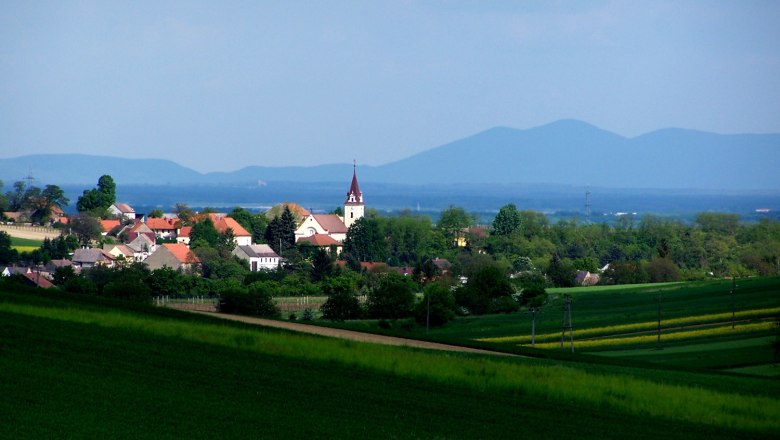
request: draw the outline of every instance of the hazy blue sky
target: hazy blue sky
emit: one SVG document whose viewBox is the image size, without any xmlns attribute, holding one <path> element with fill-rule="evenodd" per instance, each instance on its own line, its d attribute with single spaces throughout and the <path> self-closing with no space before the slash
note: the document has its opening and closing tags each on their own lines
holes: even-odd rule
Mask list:
<svg viewBox="0 0 780 440">
<path fill-rule="evenodd" d="M 315 1 L 311 2 L 213 1 L 4 1 L 0 2 L 0 157 L 65 152 L 171 159 L 200 171 L 233 170 L 248 165 L 309 165 L 339 162 L 382 164 L 496 126 L 528 128 L 565 118 L 577 118 L 628 137 L 661 128 L 680 127 L 723 133 L 780 132 L 780 1 L 527 2 L 517 1 Z"/>
</svg>

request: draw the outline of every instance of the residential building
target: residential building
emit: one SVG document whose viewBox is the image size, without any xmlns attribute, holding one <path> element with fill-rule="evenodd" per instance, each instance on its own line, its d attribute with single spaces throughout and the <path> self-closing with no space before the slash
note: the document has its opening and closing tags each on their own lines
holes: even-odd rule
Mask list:
<svg viewBox="0 0 780 440">
<path fill-rule="evenodd" d="M 186 245 L 179 243 L 166 243 L 157 247 L 154 253 L 149 256 L 144 262 L 152 271 L 160 268 L 167 267 L 176 270 L 188 271 L 193 270 L 199 266 L 200 262 L 199 258 Z"/>
<path fill-rule="evenodd" d="M 280 257 L 266 244 L 257 244 L 253 245 L 240 245 L 235 247 L 232 254 L 249 262 L 250 270 L 254 271 L 265 270 L 274 270 L 280 265 Z"/>
<path fill-rule="evenodd" d="M 114 203 L 108 208 L 108 212 L 113 216 L 123 220 L 136 220 L 136 213 L 134 209 L 129 205 L 125 203 Z"/>
</svg>

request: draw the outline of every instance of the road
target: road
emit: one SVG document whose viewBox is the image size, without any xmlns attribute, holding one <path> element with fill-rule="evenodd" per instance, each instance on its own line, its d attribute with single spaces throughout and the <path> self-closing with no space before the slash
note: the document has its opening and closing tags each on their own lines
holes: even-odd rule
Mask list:
<svg viewBox="0 0 780 440">
<path fill-rule="evenodd" d="M 263 326 L 277 328 L 299 332 L 362 342 L 437 350 L 507 356 L 518 356 L 511 354 L 452 345 L 425 341 L 365 333 L 355 331 L 317 326 L 291 322 L 220 313 L 197 311 L 190 312 L 218 318 L 236 321 Z"/>
</svg>

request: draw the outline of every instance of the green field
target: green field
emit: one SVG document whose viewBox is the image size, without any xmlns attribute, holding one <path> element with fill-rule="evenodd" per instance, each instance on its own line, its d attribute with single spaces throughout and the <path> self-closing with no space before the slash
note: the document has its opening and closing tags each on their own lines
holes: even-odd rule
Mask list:
<svg viewBox="0 0 780 440">
<path fill-rule="evenodd" d="M 40 240 L 28 239 L 16 237 L 11 236 L 11 247 L 16 250 L 20 252 L 29 252 L 34 250 L 40 248 L 44 241 Z"/>
<path fill-rule="evenodd" d="M 517 438 L 527 436 L 551 438 L 626 438 L 773 438 L 780 429 L 780 381 L 755 377 L 647 369 L 534 359 L 455 354 L 367 344 L 275 331 L 167 309 L 120 303 L 53 292 L 0 292 L 0 438 L 215 438 L 255 437 L 276 438 Z"/>
<path fill-rule="evenodd" d="M 565 350 L 560 349 L 564 295 L 572 295 L 572 320 L 575 352 L 606 356 L 612 364 L 623 360 L 631 364 L 649 362 L 671 367 L 733 371 L 737 368 L 747 374 L 777 375 L 778 358 L 772 345 L 780 332 L 780 278 L 738 279 L 736 294 L 731 294 L 732 280 L 719 280 L 696 283 L 677 283 L 554 289 L 549 289 L 550 301 L 536 316 L 535 348 L 531 348 L 531 315 L 527 310 L 518 313 L 459 318 L 441 328 L 431 329 L 428 334 L 423 327 L 404 322 L 393 322 L 391 328 L 380 328 L 375 321 L 357 321 L 330 325 L 371 332 L 495 349 L 534 356 L 561 358 L 569 349 L 567 332 Z M 658 295 L 661 299 L 661 351 L 657 342 Z M 732 312 L 736 322 L 731 330 Z"/>
</svg>

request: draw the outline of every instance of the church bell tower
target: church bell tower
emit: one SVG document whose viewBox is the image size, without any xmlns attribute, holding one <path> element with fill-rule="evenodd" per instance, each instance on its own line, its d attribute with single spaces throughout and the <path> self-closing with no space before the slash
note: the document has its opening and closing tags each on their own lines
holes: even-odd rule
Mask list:
<svg viewBox="0 0 780 440">
<path fill-rule="evenodd" d="M 365 207 L 362 193 L 359 188 L 358 181 L 356 175 L 356 163 L 353 163 L 353 175 L 351 185 L 346 198 L 344 209 L 344 223 L 348 229 L 356 221 L 364 216 L 365 211 Z"/>
</svg>

